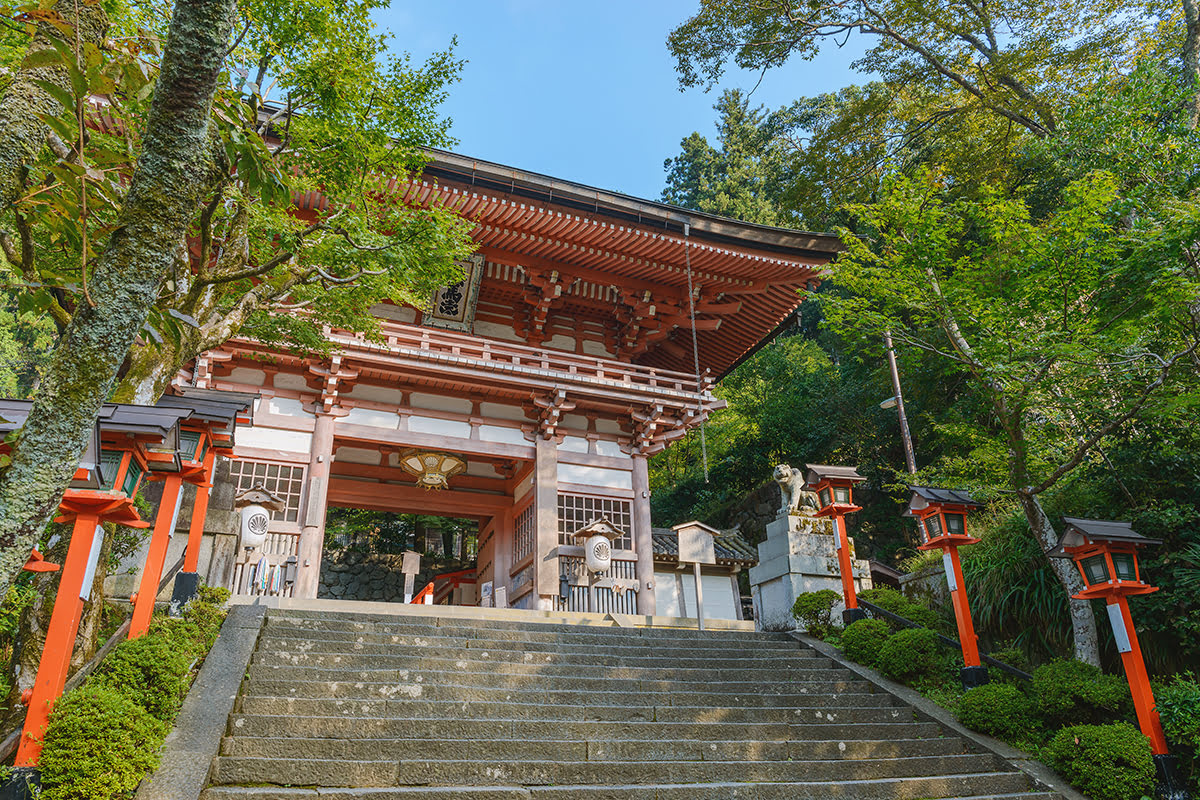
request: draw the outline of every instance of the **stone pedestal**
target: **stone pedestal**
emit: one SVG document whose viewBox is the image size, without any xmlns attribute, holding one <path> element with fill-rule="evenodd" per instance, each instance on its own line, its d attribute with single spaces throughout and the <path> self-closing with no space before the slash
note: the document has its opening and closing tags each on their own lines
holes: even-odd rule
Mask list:
<svg viewBox="0 0 1200 800">
<path fill-rule="evenodd" d="M 759 563 L 749 571 L 757 627 L 761 630 L 791 630 L 797 626 L 791 610 L 797 596 L 802 593 L 830 589 L 842 594 L 835 538 L 831 521 L 825 518 L 794 515 L 781 515 L 767 525 L 767 539 L 757 546 Z M 868 561 L 854 559 L 853 570 L 856 588 L 860 591 L 872 587 Z M 854 548 L 852 539 L 850 544 L 852 557 Z"/>
</svg>

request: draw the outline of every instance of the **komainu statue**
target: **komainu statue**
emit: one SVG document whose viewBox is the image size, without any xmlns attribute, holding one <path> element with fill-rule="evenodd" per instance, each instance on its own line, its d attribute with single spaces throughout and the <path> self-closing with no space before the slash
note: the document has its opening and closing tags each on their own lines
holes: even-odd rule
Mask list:
<svg viewBox="0 0 1200 800">
<path fill-rule="evenodd" d="M 780 487 L 782 498 L 782 503 L 778 513 L 782 514 L 813 517 L 819 508 L 816 494 L 805 489 L 805 478 L 803 472 L 785 464 L 775 466 L 773 477 Z"/>
</svg>

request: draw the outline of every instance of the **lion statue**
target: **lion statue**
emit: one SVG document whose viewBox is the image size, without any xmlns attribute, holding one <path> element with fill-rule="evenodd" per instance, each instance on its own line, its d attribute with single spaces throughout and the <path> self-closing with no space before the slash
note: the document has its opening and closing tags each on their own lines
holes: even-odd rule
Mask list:
<svg viewBox="0 0 1200 800">
<path fill-rule="evenodd" d="M 773 477 L 780 488 L 782 497 L 782 503 L 779 510 L 780 514 L 803 516 L 814 516 L 818 508 L 818 499 L 814 493 L 805 489 L 805 479 L 802 471 L 785 464 L 775 466 Z"/>
</svg>

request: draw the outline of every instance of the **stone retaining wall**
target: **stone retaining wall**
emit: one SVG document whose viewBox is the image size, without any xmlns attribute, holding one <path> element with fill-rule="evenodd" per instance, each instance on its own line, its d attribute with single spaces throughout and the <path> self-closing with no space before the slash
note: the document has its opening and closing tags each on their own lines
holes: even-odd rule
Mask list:
<svg viewBox="0 0 1200 800">
<path fill-rule="evenodd" d="M 780 486 L 772 480 L 761 485 L 752 491 L 730 510 L 728 523 L 732 527 L 738 527 L 740 535 L 751 544 L 756 544 L 766 539 L 766 526 L 775 519 L 782 502 Z"/>
<path fill-rule="evenodd" d="M 323 555 L 318 588 L 318 598 L 364 601 L 404 602 L 404 577 L 401 571 L 402 555 L 365 554 L 350 552 L 328 551 Z M 420 588 L 425 583 L 418 578 L 416 589 Z"/>
</svg>

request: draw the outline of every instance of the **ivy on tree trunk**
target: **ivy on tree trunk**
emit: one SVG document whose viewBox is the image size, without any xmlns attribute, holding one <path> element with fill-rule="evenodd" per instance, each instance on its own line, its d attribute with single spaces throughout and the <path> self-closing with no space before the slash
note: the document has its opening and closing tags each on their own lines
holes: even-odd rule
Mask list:
<svg viewBox="0 0 1200 800">
<path fill-rule="evenodd" d="M 221 174 L 224 164 L 210 137 L 209 116 L 230 36 L 233 0 L 176 0 L 159 78 L 147 121 L 142 149 L 117 225 L 95 265 L 90 289 L 95 305 L 81 303 L 59 343 L 12 456 L 12 463 L 0 479 L 0 596 L 7 590 L 56 508 L 70 480 L 104 402 L 176 256 L 201 193 Z"/>
</svg>

